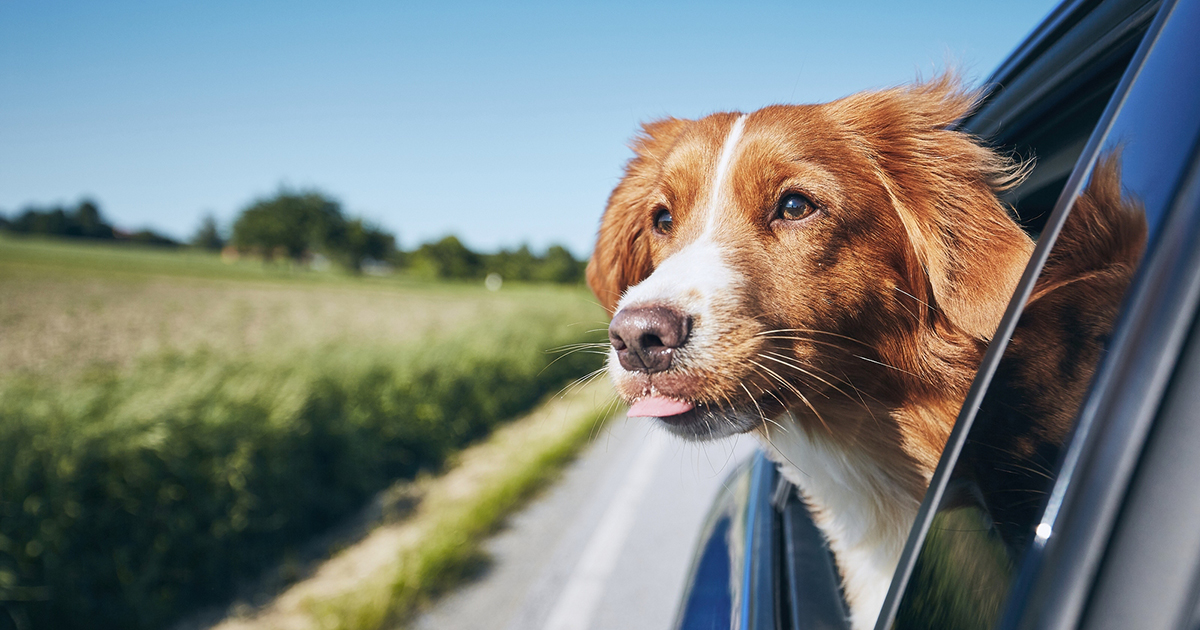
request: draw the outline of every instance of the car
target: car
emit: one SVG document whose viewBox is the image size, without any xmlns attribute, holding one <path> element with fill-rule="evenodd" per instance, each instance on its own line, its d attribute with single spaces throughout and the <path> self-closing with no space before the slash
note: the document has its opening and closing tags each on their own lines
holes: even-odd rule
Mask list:
<svg viewBox="0 0 1200 630">
<path fill-rule="evenodd" d="M 877 630 L 921 628 L 1200 628 L 1200 321 L 1196 320 L 1200 281 L 1200 0 L 1067 0 L 1047 17 L 989 79 L 990 93 L 959 127 L 1036 163 L 1028 177 L 1005 197 L 1025 230 L 1038 241 L 1034 254 L 987 351 L 931 481 L 876 625 Z M 681 629 L 836 629 L 849 627 L 836 564 L 803 501 L 761 453 L 732 472 L 704 525 L 674 626 Z M 1127 273 L 1108 276 L 1105 292 L 1087 291 L 1067 295 L 1052 316 L 1027 304 L 1040 273 L 1069 246 L 1109 256 L 1113 238 L 1134 244 Z M 1107 190 L 1111 233 L 1107 237 L 1081 217 Z M 1063 332 L 1040 346 L 1021 336 L 1040 324 Z"/>
</svg>

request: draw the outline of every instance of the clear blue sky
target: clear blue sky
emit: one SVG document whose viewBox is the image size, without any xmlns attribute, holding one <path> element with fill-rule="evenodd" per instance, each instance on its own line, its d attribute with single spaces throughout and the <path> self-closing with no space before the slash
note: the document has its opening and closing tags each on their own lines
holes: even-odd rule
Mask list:
<svg viewBox="0 0 1200 630">
<path fill-rule="evenodd" d="M 147 226 L 177 237 L 188 237 L 208 211 L 226 225 L 244 205 L 283 186 L 318 188 L 339 199 L 349 213 L 365 217 L 397 233 L 405 248 L 452 232 L 482 251 L 526 242 L 539 249 L 558 241 L 581 255 L 589 253 L 605 200 L 629 154 L 625 144 L 640 122 L 667 115 L 694 117 L 721 110 L 751 110 L 771 103 L 824 101 L 858 90 L 902 83 L 955 62 L 974 81 L 982 81 L 1055 5 L 1046 0 L 989 3 L 935 2 L 641 3 L 567 4 L 428 2 L 77 2 L 0 0 L 0 210 L 11 214 L 28 204 L 73 203 L 83 196 L 95 197 L 110 220 L 127 229 Z"/>
</svg>

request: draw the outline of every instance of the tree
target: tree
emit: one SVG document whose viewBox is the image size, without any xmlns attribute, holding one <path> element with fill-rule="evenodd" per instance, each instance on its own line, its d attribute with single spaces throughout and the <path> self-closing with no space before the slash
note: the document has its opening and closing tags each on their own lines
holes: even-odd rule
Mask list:
<svg viewBox="0 0 1200 630">
<path fill-rule="evenodd" d="M 395 237 L 383 230 L 367 224 L 362 219 L 355 219 L 347 222 L 343 240 L 336 249 L 341 251 L 347 266 L 354 271 L 360 271 L 364 261 L 369 258 L 378 261 L 383 261 L 391 259 L 395 251 Z"/>
<path fill-rule="evenodd" d="M 68 234 L 93 238 L 114 238 L 113 227 L 105 222 L 102 217 L 98 205 L 92 200 L 84 198 L 78 205 L 73 214 L 71 224 L 68 228 Z"/>
<path fill-rule="evenodd" d="M 575 259 L 568 250 L 559 245 L 552 245 L 547 251 L 538 270 L 537 279 L 545 281 L 560 283 L 576 283 L 582 281 L 587 263 Z"/>
<path fill-rule="evenodd" d="M 534 280 L 535 271 L 540 263 L 539 259 L 531 252 L 528 246 L 524 244 L 515 251 L 503 250 L 486 257 L 487 271 L 496 273 L 506 280 L 529 281 Z"/>
<path fill-rule="evenodd" d="M 22 213 L 6 225 L 10 231 L 33 234 L 112 239 L 115 235 L 113 227 L 104 220 L 97 204 L 89 199 L 82 199 L 74 209 L 56 207 L 43 209 L 31 206 L 24 209 Z"/>
<path fill-rule="evenodd" d="M 347 225 L 339 204 L 317 192 L 294 193 L 284 189 L 274 197 L 257 201 L 242 211 L 232 228 L 232 243 L 241 250 L 256 250 L 269 259 L 279 250 L 292 259 L 299 260 L 307 254 L 335 249 L 344 241 Z"/>
<path fill-rule="evenodd" d="M 147 245 L 170 247 L 177 247 L 181 244 L 173 239 L 148 229 L 142 229 L 129 234 L 125 238 L 132 242 Z"/>
<path fill-rule="evenodd" d="M 447 279 L 467 279 L 482 278 L 484 274 L 483 260 L 481 256 L 465 247 L 456 237 L 451 235 L 436 242 L 423 244 L 412 254 L 411 265 L 415 272 Z"/>
<path fill-rule="evenodd" d="M 225 245 L 225 241 L 221 236 L 216 220 L 211 214 L 207 214 L 202 220 L 200 225 L 195 234 L 191 238 L 190 242 L 193 246 L 205 249 L 217 251 L 222 249 Z"/>
</svg>

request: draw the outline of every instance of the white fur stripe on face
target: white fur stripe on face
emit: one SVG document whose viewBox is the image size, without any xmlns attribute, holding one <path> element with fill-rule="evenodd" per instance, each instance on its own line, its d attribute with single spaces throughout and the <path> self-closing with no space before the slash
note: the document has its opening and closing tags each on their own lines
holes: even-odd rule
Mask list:
<svg viewBox="0 0 1200 630">
<path fill-rule="evenodd" d="M 630 306 L 658 303 L 670 303 L 692 315 L 708 316 L 714 298 L 728 293 L 739 283 L 739 279 L 725 262 L 721 245 L 713 238 L 719 217 L 728 201 L 725 197 L 725 185 L 734 162 L 747 115 L 743 114 L 736 119 L 723 143 L 707 199 L 703 208 L 705 229 L 696 239 L 662 262 L 649 278 L 627 290 L 618 305 L 618 310 Z M 695 337 L 702 338 L 705 331 L 693 331 Z"/>
<path fill-rule="evenodd" d="M 733 161 L 735 150 L 742 136 L 747 115 L 743 114 L 737 118 L 723 144 L 705 211 L 706 215 L 704 235 L 712 232 L 715 227 L 721 204 L 723 200 L 723 188 Z"/>
</svg>

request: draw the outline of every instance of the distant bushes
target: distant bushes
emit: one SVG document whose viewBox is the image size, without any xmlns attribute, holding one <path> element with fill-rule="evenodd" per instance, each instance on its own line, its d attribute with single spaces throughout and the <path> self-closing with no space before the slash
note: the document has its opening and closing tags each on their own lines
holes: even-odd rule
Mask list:
<svg viewBox="0 0 1200 630">
<path fill-rule="evenodd" d="M 434 279 L 480 280 L 494 273 L 504 281 L 574 284 L 583 282 L 587 260 L 578 260 L 564 247 L 552 244 L 543 255 L 534 254 L 527 246 L 488 254 L 472 251 L 453 235 L 421 245 L 408 252 L 397 247 L 395 235 L 360 218 L 347 217 L 338 201 L 318 191 L 283 190 L 252 202 L 240 212 L 224 235 L 212 215 L 205 216 L 188 242 L 194 247 L 216 251 L 230 246 L 239 255 L 248 255 L 269 262 L 279 259 L 320 268 L 316 261 L 331 261 L 354 273 L 373 270 L 403 270 L 417 276 Z M 96 203 L 86 199 L 73 208 L 27 208 L 10 220 L 0 214 L 0 230 L 23 234 L 94 238 L 175 247 L 182 243 L 149 230 L 122 232 L 104 220 Z"/>
<path fill-rule="evenodd" d="M 102 217 L 99 207 L 93 200 L 81 200 L 74 208 L 58 206 L 46 208 L 27 207 L 10 220 L 0 216 L 0 228 L 12 233 L 67 237 L 77 237 L 112 240 L 121 240 L 145 244 L 175 247 L 181 244 L 170 238 L 146 229 L 130 233 L 117 230 Z"/>
<path fill-rule="evenodd" d="M 593 355 L 580 352 L 560 359 L 546 349 L 581 340 L 562 324 L 562 313 L 535 312 L 469 336 L 396 349 L 333 346 L 297 357 L 234 359 L 207 353 L 158 358 L 121 375 L 105 371 L 68 384 L 16 378 L 0 384 L 0 559 L 0 605 L 35 628 L 160 628 L 196 604 L 229 596 L 236 581 L 252 576 L 308 537 L 335 522 L 394 479 L 441 466 L 449 454 L 598 364 Z"/>
<path fill-rule="evenodd" d="M 230 244 L 243 252 L 255 253 L 267 259 L 287 257 L 297 262 L 305 262 L 320 254 L 358 272 L 368 262 L 407 270 L 415 275 L 439 279 L 472 280 L 496 274 L 504 280 L 531 282 L 578 283 L 583 280 L 586 261 L 578 261 L 563 246 L 551 246 L 543 256 L 534 255 L 526 245 L 514 251 L 504 250 L 494 254 L 477 253 L 469 249 L 456 236 L 447 236 L 437 241 L 426 243 L 409 252 L 397 248 L 394 236 L 358 219 L 347 219 L 337 202 L 316 191 L 298 192 L 283 190 L 272 197 L 262 199 L 245 208 L 232 225 Z M 206 221 L 192 241 L 211 241 L 214 226 Z"/>
<path fill-rule="evenodd" d="M 494 272 L 503 279 L 530 282 L 579 283 L 583 281 L 586 264 L 586 260 L 577 260 L 564 248 L 557 245 L 551 246 L 543 256 L 534 255 L 526 245 L 514 250 L 503 250 L 494 254 L 481 254 L 469 250 L 455 236 L 448 236 L 436 242 L 424 244 L 406 256 L 405 265 L 415 274 L 444 279 L 480 279 Z"/>
</svg>

